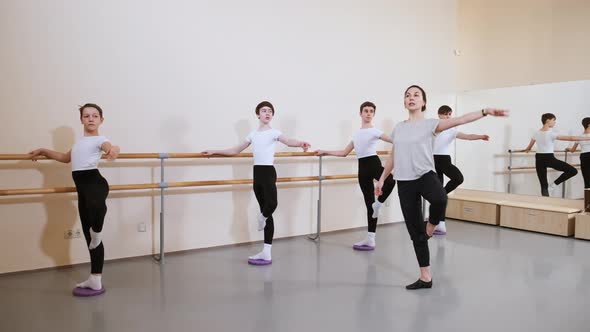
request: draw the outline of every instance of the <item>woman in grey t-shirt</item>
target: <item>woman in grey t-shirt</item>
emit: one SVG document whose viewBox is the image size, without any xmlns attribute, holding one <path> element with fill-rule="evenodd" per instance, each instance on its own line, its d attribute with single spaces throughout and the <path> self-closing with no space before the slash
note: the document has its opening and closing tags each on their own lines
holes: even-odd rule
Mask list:
<svg viewBox="0 0 590 332">
<path fill-rule="evenodd" d="M 429 250 L 427 241 L 432 235 L 436 226 L 444 216 L 447 202 L 447 195 L 435 171 L 433 155 L 433 145 L 435 136 L 444 130 L 475 121 L 487 115 L 498 116 L 507 116 L 509 111 L 492 108 L 488 108 L 466 114 L 462 116 L 445 120 L 433 119 L 425 119 L 423 113 L 426 108 L 426 94 L 422 88 L 416 85 L 412 85 L 405 92 L 404 104 L 409 113 L 408 120 L 398 123 L 392 133 L 393 146 L 390 159 L 387 161 L 380 179 L 375 188 L 376 195 L 380 195 L 384 181 L 393 170 L 393 177 L 397 182 L 401 209 L 413 244 L 420 268 L 420 278 L 412 284 L 406 286 L 407 289 L 432 288 L 432 280 L 429 265 Z M 422 214 L 421 197 L 430 202 L 430 212 L 429 221 L 425 226 Z"/>
</svg>

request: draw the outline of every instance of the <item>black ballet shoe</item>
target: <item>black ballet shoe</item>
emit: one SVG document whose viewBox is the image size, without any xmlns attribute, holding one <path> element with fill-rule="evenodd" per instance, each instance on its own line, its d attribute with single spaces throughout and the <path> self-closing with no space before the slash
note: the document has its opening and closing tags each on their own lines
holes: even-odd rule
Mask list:
<svg viewBox="0 0 590 332">
<path fill-rule="evenodd" d="M 406 286 L 406 289 L 410 290 L 414 290 L 424 288 L 432 288 L 432 280 L 428 282 L 418 279 L 417 281 L 411 284 Z"/>
</svg>

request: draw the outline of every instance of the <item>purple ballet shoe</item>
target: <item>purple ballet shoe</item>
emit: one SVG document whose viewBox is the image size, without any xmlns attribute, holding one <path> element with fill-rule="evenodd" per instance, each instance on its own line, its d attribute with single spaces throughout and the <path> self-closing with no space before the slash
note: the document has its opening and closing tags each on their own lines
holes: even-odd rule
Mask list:
<svg viewBox="0 0 590 332">
<path fill-rule="evenodd" d="M 106 290 L 103 286 L 100 290 L 96 290 L 89 288 L 75 287 L 72 292 L 74 296 L 79 297 L 88 297 L 97 296 L 103 294 Z"/>
<path fill-rule="evenodd" d="M 375 247 L 374 246 L 364 245 L 355 245 L 357 244 L 353 245 L 353 249 L 359 251 L 371 251 L 375 249 Z"/>
<path fill-rule="evenodd" d="M 253 265 L 259 266 L 268 265 L 272 264 L 272 260 L 256 259 L 248 259 L 248 264 Z"/>
</svg>

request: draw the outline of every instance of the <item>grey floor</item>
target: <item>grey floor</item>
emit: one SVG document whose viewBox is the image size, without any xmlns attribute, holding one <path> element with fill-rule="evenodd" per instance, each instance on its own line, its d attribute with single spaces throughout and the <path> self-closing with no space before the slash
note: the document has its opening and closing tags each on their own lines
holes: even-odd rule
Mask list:
<svg viewBox="0 0 590 332">
<path fill-rule="evenodd" d="M 29 331 L 290 331 L 447 331 L 590 331 L 590 241 L 585 241 L 462 222 L 448 222 L 449 234 L 445 237 L 436 237 L 430 241 L 434 289 L 408 292 L 403 286 L 418 278 L 417 264 L 404 224 L 381 226 L 378 230 L 376 252 L 353 252 L 350 245 L 364 236 L 364 230 L 325 234 L 318 245 L 303 237 L 276 241 L 273 247 L 273 266 L 254 267 L 246 265 L 245 258 L 259 249 L 260 244 L 229 247 L 168 255 L 165 266 L 161 268 L 147 257 L 107 263 L 103 280 L 108 293 L 96 298 L 75 298 L 70 295 L 73 284 L 87 276 L 88 264 L 65 269 L 0 276 L 0 332 Z"/>
</svg>

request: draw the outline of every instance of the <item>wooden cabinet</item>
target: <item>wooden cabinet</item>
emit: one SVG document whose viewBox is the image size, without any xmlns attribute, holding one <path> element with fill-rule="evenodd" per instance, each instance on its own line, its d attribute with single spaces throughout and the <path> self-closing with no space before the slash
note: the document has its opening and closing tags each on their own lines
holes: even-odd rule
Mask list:
<svg viewBox="0 0 590 332">
<path fill-rule="evenodd" d="M 446 218 L 462 220 L 495 225 L 499 225 L 500 219 L 500 214 L 499 205 L 492 203 L 462 200 L 449 197 L 446 213 Z"/>
<path fill-rule="evenodd" d="M 581 239 L 590 240 L 590 213 L 582 213 L 584 214 L 579 214 L 575 216 L 575 238 Z"/>
<path fill-rule="evenodd" d="M 564 236 L 570 236 L 574 235 L 575 218 L 576 212 L 568 213 L 568 211 L 548 211 L 529 207 L 524 204 L 520 206 L 501 205 L 500 218 L 500 226 L 539 232 Z"/>
</svg>

